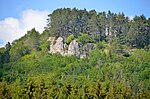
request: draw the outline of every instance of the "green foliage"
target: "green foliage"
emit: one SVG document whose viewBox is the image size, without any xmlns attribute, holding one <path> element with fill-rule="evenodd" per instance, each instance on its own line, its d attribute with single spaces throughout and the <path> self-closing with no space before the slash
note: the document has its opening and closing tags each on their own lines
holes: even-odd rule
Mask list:
<svg viewBox="0 0 150 99">
<path fill-rule="evenodd" d="M 85 44 L 91 42 L 92 42 L 92 38 L 87 34 L 83 33 L 79 33 L 82 35 L 80 36 L 78 36 L 77 41 L 83 43 L 81 44 Z"/>
<path fill-rule="evenodd" d="M 67 37 L 66 42 L 68 44 L 74 39 L 74 35 L 72 33 L 71 35 Z"/>
<path fill-rule="evenodd" d="M 10 60 L 12 61 L 16 60 L 29 53 L 30 51 L 27 46 L 24 46 L 24 42 L 20 42 L 22 41 L 18 42 L 12 46 L 12 47 L 10 51 Z"/>
<path fill-rule="evenodd" d="M 9 87 L 6 82 L 0 82 L 0 95 L 1 99 L 11 99 L 12 98 L 11 95 Z"/>
<path fill-rule="evenodd" d="M 121 47 L 114 44 L 110 45 L 103 42 L 99 42 L 99 47 L 89 53 L 89 58 L 85 59 L 79 59 L 74 56 L 68 56 L 64 57 L 58 54 L 53 54 L 53 55 L 46 53 L 43 51 L 32 51 L 31 54 L 23 56 L 20 60 L 6 64 L 4 66 L 3 70 L 2 79 L 7 81 L 10 84 L 5 86 L 11 86 L 10 88 L 6 87 L 3 89 L 7 89 L 10 97 L 17 98 L 44 98 L 44 99 L 48 97 L 53 98 L 95 98 L 130 98 L 149 97 L 149 80 L 149 68 L 150 62 L 149 54 L 150 56 L 150 51 L 141 50 L 137 49 L 134 51 L 130 57 L 124 57 L 122 52 L 121 54 L 115 51 L 121 48 Z M 106 49 L 109 50 L 109 54 L 105 52 Z"/>
<path fill-rule="evenodd" d="M 50 14 L 49 13 L 48 24 L 46 28 L 46 31 L 48 31 L 50 36 L 54 36 L 56 37 L 60 36 L 64 37 L 68 37 L 68 36 L 73 34 L 76 39 L 79 35 L 80 37 L 80 32 L 85 33 L 86 33 L 95 41 L 103 41 L 103 40 L 108 42 L 111 43 L 115 40 L 117 40 L 117 43 L 122 44 L 127 44 L 133 47 L 142 48 L 143 48 L 146 46 L 150 45 L 149 42 L 150 35 L 149 34 L 150 23 L 149 19 L 146 19 L 144 15 L 134 17 L 133 20 L 129 20 L 129 17 L 125 17 L 127 16 L 122 12 L 122 13 L 119 12 L 118 14 L 110 11 L 106 12 L 99 12 L 99 13 L 94 10 L 88 11 L 85 10 L 87 9 L 81 10 L 79 10 L 75 8 L 71 9 L 69 8 L 66 8 L 62 9 L 58 9 L 52 12 L 54 13 Z"/>
<path fill-rule="evenodd" d="M 8 63 L 10 60 L 10 55 L 9 50 L 10 52 L 11 46 L 9 42 L 5 45 L 5 50 L 2 56 L 2 63 Z"/>
<path fill-rule="evenodd" d="M 96 43 L 98 49 L 104 49 L 105 47 L 106 42 L 103 41 L 101 42 Z"/>
<path fill-rule="evenodd" d="M 148 40 L 150 37 L 149 30 L 145 28 L 149 28 L 149 26 L 146 19 L 144 15 L 140 15 L 142 16 L 136 16 L 130 23 L 131 25 L 128 33 L 127 34 L 127 40 L 131 46 L 139 48 L 144 48 L 144 46 L 148 46 L 149 45 L 149 41 Z"/>
<path fill-rule="evenodd" d="M 49 43 L 47 42 L 43 43 L 42 43 L 40 47 L 42 50 L 46 50 L 46 52 L 49 48 Z"/>
<path fill-rule="evenodd" d="M 40 45 L 39 49 L 40 49 L 44 51 L 45 51 L 49 49 L 49 42 L 46 42 L 46 39 L 47 41 L 50 35 L 48 31 L 49 30 L 44 30 L 43 32 L 39 37 L 39 41 Z"/>
<path fill-rule="evenodd" d="M 68 99 L 97 99 L 118 98 L 120 99 L 141 98 L 150 99 L 150 57 L 150 51 L 147 47 L 149 46 L 149 33 L 150 19 L 146 19 L 144 16 L 136 17 L 132 20 L 129 21 L 127 17 L 125 17 L 124 13 L 120 13 L 116 14 L 108 11 L 108 13 L 102 12 L 103 13 L 98 13 L 94 10 L 89 11 L 83 10 L 65 8 L 63 9 L 58 9 L 48 16 L 52 19 L 48 19 L 49 23 L 45 30 L 41 35 L 34 29 L 28 31 L 26 35 L 19 39 L 13 42 L 11 46 L 8 42 L 4 48 L 0 48 L 0 98 L 5 99 L 45 99 L 49 98 Z M 59 54 L 52 54 L 48 53 L 49 45 L 46 41 L 49 36 L 63 36 L 68 44 L 75 38 L 84 45 L 91 42 L 96 45 L 95 49 L 88 53 L 87 52 L 88 57 L 81 59 L 75 56 L 63 56 Z M 124 45 L 126 44 L 131 46 L 131 47 Z M 146 48 L 144 49 L 136 49 L 138 48 Z"/>
<path fill-rule="evenodd" d="M 10 51 L 10 60 L 13 61 L 18 59 L 25 55 L 30 53 L 33 49 L 38 50 L 36 51 L 40 50 L 39 37 L 40 35 L 39 34 L 35 29 L 34 27 L 31 31 L 28 31 L 26 35 L 21 38 L 17 40 L 12 43 L 12 47 Z"/>
</svg>

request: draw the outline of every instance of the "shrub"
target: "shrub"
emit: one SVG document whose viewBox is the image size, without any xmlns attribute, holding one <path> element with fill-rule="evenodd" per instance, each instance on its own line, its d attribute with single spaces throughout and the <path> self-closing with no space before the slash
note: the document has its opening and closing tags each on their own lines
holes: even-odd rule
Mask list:
<svg viewBox="0 0 150 99">
<path fill-rule="evenodd" d="M 66 42 L 68 44 L 74 39 L 74 35 L 72 33 L 71 35 L 67 37 Z"/>
<path fill-rule="evenodd" d="M 81 44 L 85 44 L 89 42 L 92 42 L 92 38 L 87 34 L 83 33 L 79 33 L 82 35 L 80 36 L 78 36 L 77 41 L 83 43 Z"/>
</svg>

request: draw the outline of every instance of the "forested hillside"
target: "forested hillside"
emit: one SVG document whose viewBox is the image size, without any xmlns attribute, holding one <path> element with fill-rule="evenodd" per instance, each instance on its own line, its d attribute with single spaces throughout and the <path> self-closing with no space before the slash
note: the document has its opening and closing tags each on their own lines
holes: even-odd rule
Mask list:
<svg viewBox="0 0 150 99">
<path fill-rule="evenodd" d="M 41 34 L 34 28 L 30 30 L 22 37 L 16 40 L 11 43 L 8 42 L 3 48 L 0 48 L 0 98 L 3 99 L 51 99 L 109 99 L 117 98 L 118 99 L 127 99 L 131 98 L 144 99 L 150 99 L 150 30 L 150 18 L 146 18 L 144 15 L 136 16 L 132 19 L 131 19 L 122 12 L 120 13 L 114 13 L 110 11 L 106 12 L 96 12 L 95 10 L 87 11 L 86 9 L 82 10 L 76 9 L 64 8 L 62 9 L 57 9 L 52 13 L 48 15 L 47 24 L 44 31 Z M 50 53 L 50 46 L 51 42 L 47 39 L 50 37 L 56 37 L 54 38 L 62 37 L 64 43 L 68 46 L 71 41 L 75 40 L 82 45 L 82 48 L 86 48 L 86 44 L 93 44 L 95 48 L 85 54 L 88 56 L 85 58 L 81 58 L 74 55 L 69 55 L 63 56 L 59 53 Z M 64 48 L 68 50 L 68 47 Z"/>
</svg>

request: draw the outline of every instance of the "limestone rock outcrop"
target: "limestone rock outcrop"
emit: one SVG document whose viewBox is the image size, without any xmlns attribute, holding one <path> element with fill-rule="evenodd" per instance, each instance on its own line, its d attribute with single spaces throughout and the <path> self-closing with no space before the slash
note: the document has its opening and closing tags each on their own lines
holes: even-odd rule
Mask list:
<svg viewBox="0 0 150 99">
<path fill-rule="evenodd" d="M 92 50 L 94 49 L 95 45 L 92 43 L 88 43 L 81 48 L 80 49 L 80 58 L 87 58 L 88 57 L 88 53 Z"/>
<path fill-rule="evenodd" d="M 66 54 L 70 55 L 74 55 L 79 56 L 80 54 L 79 47 L 79 43 L 75 40 L 73 40 L 69 45 L 68 49 L 68 53 Z"/>
<path fill-rule="evenodd" d="M 71 41 L 69 45 L 68 45 L 64 43 L 64 39 L 62 37 L 58 37 L 56 40 L 54 37 L 49 37 L 48 41 L 50 41 L 50 50 L 49 52 L 53 54 L 54 53 L 59 53 L 64 56 L 69 56 L 74 55 L 81 58 L 85 58 L 87 57 L 87 53 L 91 51 L 94 47 L 94 44 L 92 43 L 87 43 L 86 46 L 83 47 L 82 44 L 79 43 L 75 40 Z"/>
<path fill-rule="evenodd" d="M 60 53 L 62 56 L 64 53 L 64 46 L 63 39 L 64 38 L 60 37 L 54 42 L 56 43 L 51 44 L 50 47 L 50 53 Z"/>
<path fill-rule="evenodd" d="M 84 51 L 89 52 L 93 49 L 95 45 L 92 43 L 87 43 L 84 49 Z"/>
</svg>

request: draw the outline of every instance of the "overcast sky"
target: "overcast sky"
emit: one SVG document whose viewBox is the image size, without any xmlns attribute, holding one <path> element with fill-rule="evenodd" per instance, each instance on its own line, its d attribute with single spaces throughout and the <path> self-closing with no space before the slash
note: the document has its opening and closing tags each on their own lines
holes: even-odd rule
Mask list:
<svg viewBox="0 0 150 99">
<path fill-rule="evenodd" d="M 47 14 L 58 8 L 68 8 L 66 7 L 73 8 L 75 7 L 79 9 L 87 8 L 85 9 L 90 10 L 94 9 L 98 12 L 105 11 L 107 12 L 109 10 L 112 12 L 118 13 L 119 12 L 124 12 L 126 16 L 133 17 L 136 15 L 140 15 L 144 14 L 148 19 L 150 16 L 150 0 L 0 0 L 0 47 L 4 46 L 8 41 L 11 42 L 16 39 L 17 39 L 25 34 L 26 32 L 27 31 L 35 27 L 35 29 L 41 33 L 43 31 L 43 27 L 47 25 L 46 24 Z"/>
</svg>

